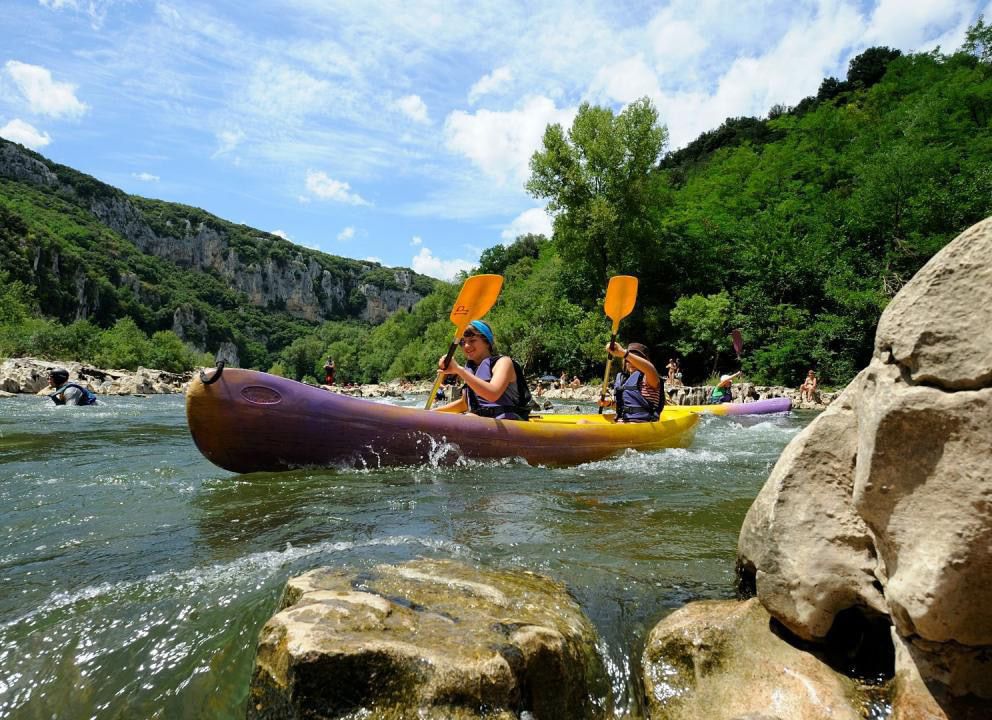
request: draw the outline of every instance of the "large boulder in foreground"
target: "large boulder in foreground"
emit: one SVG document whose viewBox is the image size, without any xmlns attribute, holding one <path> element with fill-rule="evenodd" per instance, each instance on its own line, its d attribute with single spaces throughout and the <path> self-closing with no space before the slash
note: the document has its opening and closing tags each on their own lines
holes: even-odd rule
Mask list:
<svg viewBox="0 0 992 720">
<path fill-rule="evenodd" d="M 261 632 L 249 697 L 248 718 L 362 718 L 366 720 L 409 718 L 466 720 L 472 718 L 511 719 L 528 710 L 534 718 L 601 718 L 609 711 L 608 685 L 596 648 L 595 630 L 562 585 L 532 573 L 477 570 L 451 561 L 418 560 L 396 566 L 383 565 L 359 574 L 320 568 L 288 581 L 281 611 L 268 621 Z"/>
<path fill-rule="evenodd" d="M 648 717 L 654 720 L 732 720 L 738 718 L 778 718 L 782 720 L 861 720 L 867 699 L 862 686 L 834 670 L 820 659 L 791 645 L 770 630 L 770 617 L 755 598 L 743 603 L 732 601 L 701 601 L 692 603 L 672 613 L 654 627 L 647 640 L 642 660 Z"/>
<path fill-rule="evenodd" d="M 832 405 L 788 445 L 744 521 L 737 550 L 741 576 L 754 582 L 760 603 L 792 632 L 810 641 L 826 640 L 842 614 L 858 613 L 871 622 L 891 622 L 897 638 L 896 675 L 908 677 L 918 673 L 923 687 L 938 696 L 992 699 L 992 218 L 966 231 L 935 256 L 894 298 L 880 319 L 873 359 Z"/>
</svg>

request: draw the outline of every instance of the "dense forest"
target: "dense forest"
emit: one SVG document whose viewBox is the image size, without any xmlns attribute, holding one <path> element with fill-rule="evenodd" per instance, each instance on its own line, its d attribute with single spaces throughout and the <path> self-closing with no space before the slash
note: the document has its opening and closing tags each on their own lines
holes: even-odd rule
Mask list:
<svg viewBox="0 0 992 720">
<path fill-rule="evenodd" d="M 817 94 L 791 107 L 775 106 L 765 118 L 732 118 L 683 148 L 665 154 L 666 131 L 647 98 L 619 111 L 583 104 L 570 128 L 550 125 L 532 162 L 528 191 L 547 205 L 554 218 L 554 237 L 528 236 L 484 251 L 477 271 L 505 275 L 503 295 L 490 313 L 500 351 L 518 358 L 529 372 L 569 372 L 591 379 L 600 371 L 610 327 L 601 306 L 609 276 L 628 273 L 641 279 L 637 308 L 621 325 L 621 339 L 647 343 L 660 366 L 672 355 L 681 356 L 688 381 L 740 366 L 753 381 L 794 385 L 813 366 L 828 384 L 842 385 L 869 361 L 878 316 L 895 293 L 938 250 L 966 227 L 992 213 L 992 27 L 979 20 L 958 52 L 905 54 L 889 48 L 871 48 L 852 60 L 845 79 L 825 78 Z M 247 363 L 297 378 L 314 377 L 328 353 L 336 359 L 339 381 L 365 382 L 400 377 L 429 377 L 453 330 L 447 316 L 459 287 L 443 283 L 412 308 L 400 310 L 379 325 L 340 320 L 290 329 Z M 1 323 L 25 322 L 37 300 L 23 283 L 0 284 Z M 731 347 L 730 330 L 740 328 L 745 347 L 739 361 Z M 11 351 L 0 334 L 0 352 Z"/>
</svg>

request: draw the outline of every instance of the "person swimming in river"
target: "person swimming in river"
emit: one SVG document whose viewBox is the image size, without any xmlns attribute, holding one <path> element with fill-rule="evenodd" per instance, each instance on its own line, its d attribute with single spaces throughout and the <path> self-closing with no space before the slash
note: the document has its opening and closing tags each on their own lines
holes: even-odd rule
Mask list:
<svg viewBox="0 0 992 720">
<path fill-rule="evenodd" d="M 529 417 L 531 396 L 519 364 L 509 357 L 496 354 L 494 334 L 489 325 L 481 320 L 472 320 L 463 332 L 459 344 L 467 360 L 464 366 L 460 364 L 452 357 L 447 367 L 444 367 L 445 356 L 439 358 L 438 369 L 447 375 L 459 377 L 465 384 L 458 400 L 434 409 L 441 412 L 470 413 L 501 420 L 525 420 Z"/>
<path fill-rule="evenodd" d="M 652 422 L 658 420 L 664 404 L 664 382 L 650 359 L 647 347 L 640 343 L 632 342 L 625 349 L 619 342 L 607 346 L 607 352 L 616 357 L 623 358 L 623 367 L 617 374 L 614 384 L 614 399 L 610 401 L 601 401 L 602 406 L 616 405 L 617 422 L 635 423 L 640 422 Z"/>
<path fill-rule="evenodd" d="M 69 372 L 62 368 L 54 368 L 48 374 L 48 386 L 55 391 L 49 396 L 56 405 L 66 405 L 87 406 L 97 404 L 97 398 L 95 393 L 79 384 L 69 382 Z"/>
</svg>

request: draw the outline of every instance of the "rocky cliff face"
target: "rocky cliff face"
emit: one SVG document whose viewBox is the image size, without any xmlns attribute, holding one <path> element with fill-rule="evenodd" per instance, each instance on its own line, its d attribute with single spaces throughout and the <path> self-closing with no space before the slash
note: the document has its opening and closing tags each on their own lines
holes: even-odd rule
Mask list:
<svg viewBox="0 0 992 720">
<path fill-rule="evenodd" d="M 201 220 L 166 223 L 166 232 L 155 230 L 140 208 L 123 192 L 91 180 L 85 194 L 76 187 L 71 172 L 11 143 L 0 141 L 0 176 L 49 190 L 87 209 L 103 224 L 131 242 L 140 250 L 172 262 L 182 268 L 216 273 L 235 289 L 245 294 L 253 305 L 284 310 L 295 316 L 311 321 L 351 315 L 372 323 L 381 322 L 398 309 L 409 308 L 424 296 L 414 288 L 415 275 L 404 269 L 393 269 L 391 288 L 365 280 L 364 273 L 378 267 L 372 263 L 355 263 L 355 270 L 332 274 L 320 264 L 316 252 L 289 245 L 289 252 L 257 262 L 243 258 L 218 220 L 215 226 Z M 87 318 L 92 312 L 82 277 L 77 317 Z M 285 242 L 256 230 L 259 240 L 268 244 Z"/>
</svg>

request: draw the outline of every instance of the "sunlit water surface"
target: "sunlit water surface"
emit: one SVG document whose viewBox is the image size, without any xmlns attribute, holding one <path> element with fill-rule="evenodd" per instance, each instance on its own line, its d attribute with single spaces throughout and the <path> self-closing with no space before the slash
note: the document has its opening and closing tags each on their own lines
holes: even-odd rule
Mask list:
<svg viewBox="0 0 992 720">
<path fill-rule="evenodd" d="M 313 471 L 235 476 L 210 464 L 197 452 L 186 427 L 182 396 L 110 398 L 93 408 L 57 408 L 41 397 L 0 399 L 0 718 L 243 718 L 257 634 L 272 613 L 288 577 L 318 566 L 364 567 L 421 557 L 450 558 L 483 567 L 535 570 L 566 583 L 598 630 L 614 687 L 618 717 L 640 717 L 640 656 L 646 632 L 666 614 L 692 600 L 733 597 L 735 545 L 746 512 L 784 446 L 813 416 L 808 414 L 733 419 L 703 418 L 691 449 L 638 453 L 568 469 L 533 468 L 518 461 L 370 471 Z"/>
</svg>

